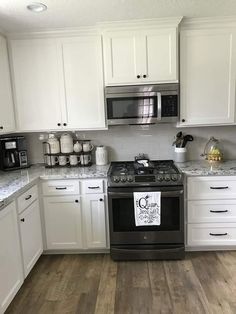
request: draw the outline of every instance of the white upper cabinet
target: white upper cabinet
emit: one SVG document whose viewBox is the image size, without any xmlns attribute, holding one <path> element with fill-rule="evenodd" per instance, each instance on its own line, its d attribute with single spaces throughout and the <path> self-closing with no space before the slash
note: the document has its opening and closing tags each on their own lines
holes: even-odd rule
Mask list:
<svg viewBox="0 0 236 314">
<path fill-rule="evenodd" d="M 66 97 L 66 101 L 68 128 L 84 129 L 105 128 L 104 92 L 102 58 L 102 47 L 101 36 L 85 36 L 83 37 L 79 37 L 63 39 L 62 43 L 65 83 Z"/>
<path fill-rule="evenodd" d="M 105 117 L 103 83 L 102 50 L 101 36 L 83 35 L 70 38 L 26 39 L 11 40 L 11 44 L 13 71 L 15 87 L 15 96 L 18 121 L 18 130 L 23 131 L 54 130 L 71 129 L 96 129 L 105 127 Z"/>
<path fill-rule="evenodd" d="M 185 30 L 181 31 L 180 50 L 180 83 L 181 93 L 180 97 L 181 105 L 181 120 L 182 125 L 214 125 L 235 123 L 235 86 L 236 70 L 235 29 L 223 28 L 205 29 L 199 29 Z"/>
<path fill-rule="evenodd" d="M 0 35 L 0 113 L 1 111 L 0 118 L 0 134 L 3 132 L 10 132 L 15 130 L 15 122 L 13 106 L 12 92 L 10 76 L 8 55 L 6 39 Z"/>
<path fill-rule="evenodd" d="M 178 82 L 178 73 L 177 69 L 178 65 L 177 58 L 177 27 L 171 27 L 169 28 L 159 28 L 144 30 L 134 30 L 108 31 L 104 32 L 103 41 L 104 39 L 104 55 L 105 81 L 106 85 L 138 84 L 153 83 Z"/>
<path fill-rule="evenodd" d="M 18 129 L 22 131 L 55 129 L 59 128 L 58 123 L 61 123 L 62 118 L 63 92 L 63 79 L 62 64 L 58 48 L 57 40 L 49 39 L 48 40 L 42 39 L 31 39 L 27 40 L 15 40 L 11 41 L 12 58 L 13 66 L 13 71 L 15 86 L 15 96 L 17 115 Z"/>
</svg>

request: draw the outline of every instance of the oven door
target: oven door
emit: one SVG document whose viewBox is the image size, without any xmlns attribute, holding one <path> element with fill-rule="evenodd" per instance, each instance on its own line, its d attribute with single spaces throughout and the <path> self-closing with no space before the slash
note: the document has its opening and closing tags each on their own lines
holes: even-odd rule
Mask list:
<svg viewBox="0 0 236 314">
<path fill-rule="evenodd" d="M 183 187 L 152 187 L 118 188 L 108 188 L 109 213 L 110 239 L 111 245 L 151 244 L 184 244 L 184 212 Z M 157 226 L 136 226 L 135 224 L 133 192 L 147 192 L 149 191 L 153 192 L 156 191 L 161 191 L 161 224 Z"/>
<path fill-rule="evenodd" d="M 114 93 L 106 95 L 107 109 L 108 125 L 131 124 L 148 124 L 155 123 L 159 120 L 161 120 L 161 94 L 157 92 L 143 92 L 141 93 L 136 92 L 132 93 Z"/>
</svg>

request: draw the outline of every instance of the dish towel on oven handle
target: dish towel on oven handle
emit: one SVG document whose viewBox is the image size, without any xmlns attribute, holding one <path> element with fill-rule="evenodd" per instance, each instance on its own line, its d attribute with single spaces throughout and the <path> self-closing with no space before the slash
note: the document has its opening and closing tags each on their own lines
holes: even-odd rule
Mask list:
<svg viewBox="0 0 236 314">
<path fill-rule="evenodd" d="M 161 192 L 134 192 L 133 195 L 134 199 L 134 203 L 135 225 L 137 226 L 145 226 L 160 225 L 161 221 Z"/>
</svg>

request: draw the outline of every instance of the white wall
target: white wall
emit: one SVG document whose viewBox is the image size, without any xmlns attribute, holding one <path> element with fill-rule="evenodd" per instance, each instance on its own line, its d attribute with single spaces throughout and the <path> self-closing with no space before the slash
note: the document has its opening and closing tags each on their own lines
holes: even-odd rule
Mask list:
<svg viewBox="0 0 236 314">
<path fill-rule="evenodd" d="M 109 147 L 109 152 L 110 160 L 133 160 L 134 156 L 140 153 L 147 153 L 151 159 L 173 159 L 173 150 L 172 143 L 177 132 L 181 131 L 186 134 L 190 134 L 194 136 L 194 142 L 188 144 L 188 156 L 190 160 L 196 160 L 201 159 L 200 155 L 203 152 L 206 142 L 212 135 L 221 140 L 225 150 L 225 159 L 236 159 L 236 126 L 218 127 L 186 128 L 179 129 L 172 125 L 166 124 L 159 125 L 153 125 L 147 128 L 143 128 L 140 126 L 131 126 L 113 127 L 106 131 L 97 131 L 77 132 L 80 139 L 91 139 L 94 145 L 105 145 Z M 43 162 L 42 144 L 38 139 L 40 133 L 34 133 L 30 134 L 24 134 L 28 141 L 29 151 L 32 164 L 33 163 Z"/>
</svg>

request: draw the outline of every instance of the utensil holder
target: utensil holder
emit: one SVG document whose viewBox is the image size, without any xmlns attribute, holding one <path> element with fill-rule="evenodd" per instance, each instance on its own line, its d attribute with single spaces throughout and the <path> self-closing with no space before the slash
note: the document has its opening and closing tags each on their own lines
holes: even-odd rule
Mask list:
<svg viewBox="0 0 236 314">
<path fill-rule="evenodd" d="M 179 163 L 186 162 L 187 160 L 187 151 L 186 147 L 181 148 L 177 147 L 175 147 L 174 156 L 174 158 L 175 162 Z"/>
</svg>

